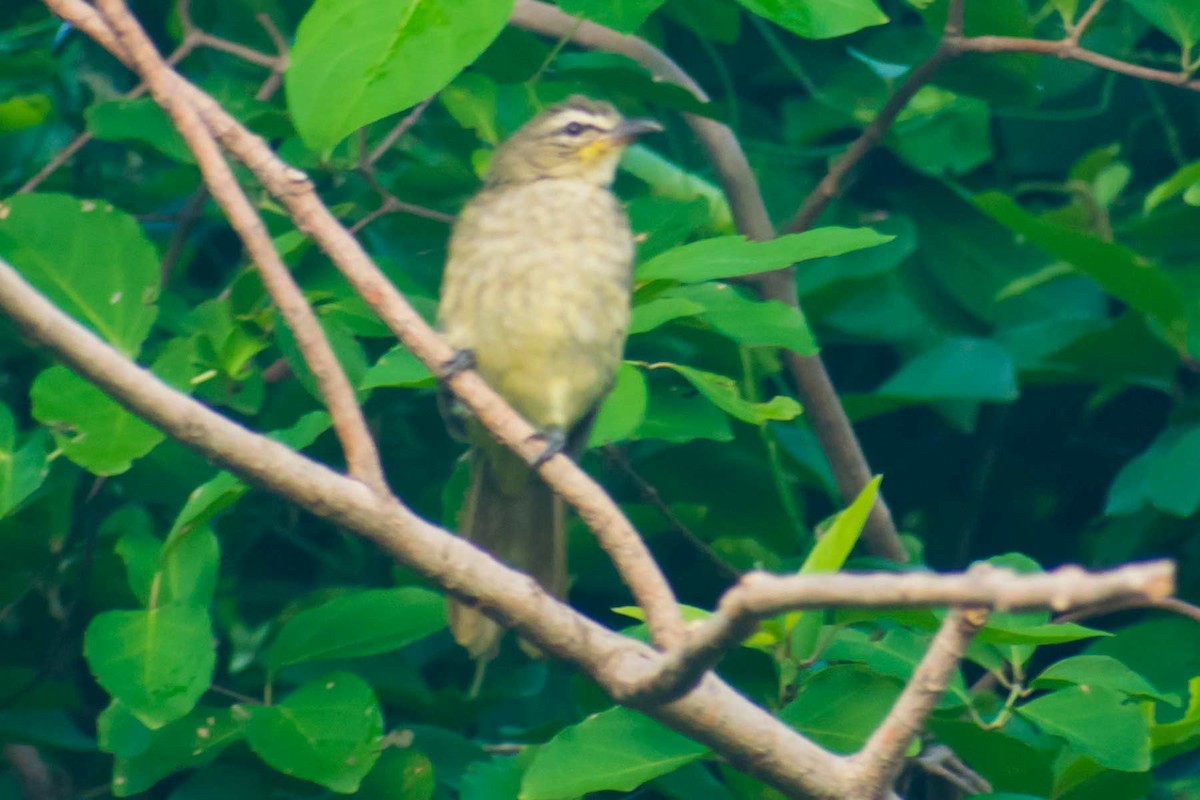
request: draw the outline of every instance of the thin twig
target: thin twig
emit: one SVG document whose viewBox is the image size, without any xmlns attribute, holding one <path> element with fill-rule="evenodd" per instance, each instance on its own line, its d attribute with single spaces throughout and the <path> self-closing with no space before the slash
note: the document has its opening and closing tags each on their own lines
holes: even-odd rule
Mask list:
<svg viewBox="0 0 1200 800">
<path fill-rule="evenodd" d="M 144 80 L 158 104 L 166 111 L 195 156 L 206 184 L 240 237 L 262 277 L 264 285 L 279 309 L 315 377 L 332 416 L 334 426 L 343 447 L 350 474 L 382 494 L 388 492 L 378 455 L 353 389 L 311 307 L 275 249 L 264 223 L 237 183 L 237 179 L 221 153 L 219 147 L 194 109 L 175 92 L 169 66 L 163 61 L 122 0 L 99 0 L 98 6 L 123 47 L 128 60 Z"/>
<path fill-rule="evenodd" d="M 373 166 L 387 153 L 397 140 L 410 130 L 418 121 L 437 95 L 431 95 L 419 103 L 404 117 L 398 122 L 370 153 L 360 165 L 361 168 L 368 168 Z"/>
<path fill-rule="evenodd" d="M 643 478 L 632 466 L 627 458 L 615 446 L 609 445 L 603 448 L 603 452 L 610 462 L 624 473 L 637 487 L 644 500 L 655 508 L 674 530 L 680 534 L 692 547 L 709 561 L 721 574 L 732 580 L 738 580 L 742 575 L 741 571 L 726 563 L 709 544 L 688 528 L 662 499 L 658 490 Z"/>
<path fill-rule="evenodd" d="M 175 266 L 182 254 L 186 239 L 205 206 L 209 197 L 207 189 L 202 184 L 187 200 L 176 219 L 175 227 L 164 253 L 160 267 L 160 286 L 165 287 L 169 282 Z"/>
</svg>

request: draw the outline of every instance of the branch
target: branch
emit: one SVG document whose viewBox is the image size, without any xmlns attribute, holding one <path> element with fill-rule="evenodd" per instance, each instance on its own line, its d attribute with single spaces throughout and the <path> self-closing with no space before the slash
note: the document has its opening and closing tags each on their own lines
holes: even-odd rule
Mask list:
<svg viewBox="0 0 1200 800">
<path fill-rule="evenodd" d="M 606 629 L 547 594 L 535 582 L 462 539 L 417 517 L 394 497 L 385 497 L 269 438 L 247 430 L 169 386 L 116 351 L 37 292 L 11 267 L 0 259 L 0 307 L 28 338 L 51 349 L 55 355 L 128 409 L 192 449 L 251 482 L 287 498 L 316 515 L 356 531 L 455 596 L 492 607 L 540 649 L 576 665 L 613 694 L 656 662 L 659 654 L 647 646 Z M 729 758 L 734 765 L 792 795 L 803 793 L 827 800 L 844 797 L 837 759 L 744 698 L 715 676 L 709 674 L 688 694 L 667 705 L 643 708 L 645 712 Z"/>
<path fill-rule="evenodd" d="M 382 494 L 388 491 L 377 451 L 352 387 L 316 316 L 275 249 L 264 223 L 242 191 L 212 136 L 189 104 L 175 93 L 169 68 L 121 0 L 98 0 L 99 9 L 124 47 L 125 55 L 149 89 L 156 102 L 166 111 L 194 154 L 207 187 L 228 218 L 262 276 L 265 287 L 282 314 L 316 380 L 331 414 L 333 425 L 344 450 L 349 473 Z"/>
<path fill-rule="evenodd" d="M 142 369 L 48 301 L 0 259 L 0 307 L 29 339 L 49 347 L 56 356 L 131 411 L 198 453 L 247 480 L 290 499 L 312 513 L 357 532 L 460 599 L 487 604 L 537 647 L 580 668 L 614 697 L 628 696 L 629 688 L 666 668 L 672 658 L 603 627 L 547 594 L 536 582 L 447 531 L 422 520 L 393 496 L 383 496 L 269 438 L 243 428 Z M 860 606 L 864 604 L 913 605 L 952 603 L 1009 609 L 1045 605 L 1060 609 L 1138 593 L 1160 598 L 1173 588 L 1173 572 L 1169 562 L 1153 562 L 1090 575 L 1075 567 L 1048 574 L 1014 576 L 1004 570 L 979 568 L 970 575 L 748 576 L 722 600 L 716 615 L 700 631 L 723 617 L 737 620 L 820 604 Z M 775 719 L 710 673 L 671 703 L 636 702 L 642 711 L 715 750 L 737 767 L 792 795 L 802 794 L 825 800 L 860 796 L 852 789 L 859 770 L 850 759 L 834 756 Z"/>
<path fill-rule="evenodd" d="M 873 477 L 854 431 L 819 356 L 802 357 L 785 350 L 785 362 L 792 375 L 814 431 L 830 463 L 843 501 L 852 502 Z M 648 69 L 655 77 L 680 85 L 704 103 L 709 99 L 703 89 L 665 53 L 642 39 L 587 21 L 582 21 L 541 0 L 518 0 L 509 21 L 515 26 L 557 38 L 566 36 L 582 47 L 623 54 Z M 704 147 L 727 196 L 738 229 L 751 239 L 765 240 L 777 235 L 768 215 L 758 183 L 739 142 L 728 126 L 706 117 L 686 113 L 682 115 Z M 902 563 L 908 560 L 886 503 L 880 494 L 864 529 L 863 538 L 871 553 Z M 756 285 L 760 296 L 800 308 L 791 269 L 760 275 Z"/>
<path fill-rule="evenodd" d="M 623 687 L 623 697 L 643 702 L 668 697 L 686 689 L 720 661 L 723 654 L 754 632 L 760 620 L 789 611 L 833 607 L 879 608 L 950 607 L 1008 611 L 1049 608 L 1059 612 L 1092 607 L 1101 602 L 1126 607 L 1132 604 L 1157 605 L 1168 601 L 1175 588 L 1175 567 L 1171 561 L 1156 561 L 1126 566 L 1104 572 L 1088 573 L 1076 566 L 1065 566 L 1048 573 L 1021 574 L 981 562 L 962 575 L 872 573 L 784 576 L 761 572 L 747 574 L 721 598 L 716 611 L 707 621 L 691 630 L 683 645 L 665 654 L 656 673 L 643 675 L 638 682 Z"/>
<path fill-rule="evenodd" d="M 309 234 L 385 324 L 423 362 L 440 375 L 455 353 L 422 319 L 355 240 L 321 202 L 306 174 L 282 162 L 259 137 L 251 133 L 209 96 L 173 71 L 167 70 L 171 91 L 191 104 L 220 143 L 252 171 L 268 191 L 285 205 L 299 229 Z M 613 560 L 620 575 L 645 613 L 656 643 L 666 648 L 682 638 L 683 622 L 673 592 L 636 530 L 604 490 L 566 456 L 559 455 L 545 462 L 537 472 L 567 502 L 575 508 Z M 532 465 L 544 450 L 533 428 L 473 371 L 463 371 L 446 378 L 446 384 L 497 439 Z M 125 56 L 112 30 L 91 6 L 79 0 L 44 0 L 53 11 L 82 30 L 123 61 Z"/>
<path fill-rule="evenodd" d="M 1200 91 L 1200 79 L 1194 78 L 1187 72 L 1174 72 L 1152 68 L 1124 61 L 1081 47 L 1069 37 L 1063 40 L 1053 41 L 1001 36 L 976 36 L 962 39 L 955 44 L 955 49 L 961 53 L 1025 53 L 1046 55 L 1087 63 L 1105 70 L 1145 80 L 1160 82 L 1191 91 Z"/>
<path fill-rule="evenodd" d="M 26 744 L 8 743 L 1 750 L 4 759 L 18 779 L 21 786 L 21 797 L 25 800 L 58 800 L 66 794 L 57 783 L 51 769 L 34 746 Z"/>
<path fill-rule="evenodd" d="M 859 752 L 849 759 L 856 774 L 857 796 L 872 798 L 883 796 L 903 766 L 906 751 L 945 692 L 970 642 L 987 621 L 988 613 L 980 610 L 955 608 L 948 613 L 927 651 L 890 711 Z"/>
</svg>

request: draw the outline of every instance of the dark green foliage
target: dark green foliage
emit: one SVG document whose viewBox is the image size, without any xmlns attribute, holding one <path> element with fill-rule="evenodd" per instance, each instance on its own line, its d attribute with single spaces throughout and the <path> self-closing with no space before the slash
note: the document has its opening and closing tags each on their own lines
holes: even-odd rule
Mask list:
<svg viewBox="0 0 1200 800">
<path fill-rule="evenodd" d="M 591 436 L 619 460 L 591 453 L 582 460 L 624 506 L 671 578 L 690 619 L 705 618 L 737 568 L 820 572 L 889 567 L 852 550 L 872 494 L 829 523 L 842 504 L 779 353 L 823 354 L 910 548 L 930 569 L 955 570 L 984 558 L 1025 572 L 1075 561 L 1096 568 L 1163 555 L 1180 561 L 1182 598 L 1200 596 L 1200 94 L 1032 54 L 971 55 L 922 87 L 814 230 L 761 244 L 740 238 L 711 164 L 678 111 L 728 122 L 746 149 L 774 221 L 782 227 L 839 154 L 934 46 L 946 17 L 947 0 L 559 0 L 564 10 L 648 39 L 673 56 L 713 97 L 706 104 L 620 55 L 579 51 L 503 25 L 513 3 L 499 0 L 193 0 L 193 20 L 209 33 L 271 55 L 273 43 L 254 15 L 266 14 L 294 46 L 282 91 L 260 93 L 265 68 L 203 46 L 180 69 L 315 181 L 320 193 L 423 316 L 433 316 L 449 219 L 476 188 L 494 146 L 543 105 L 579 90 L 662 120 L 669 131 L 630 151 L 617 183 L 640 241 L 629 358 Z M 0 743 L 31 743 L 82 797 L 138 795 L 188 800 L 364 795 L 381 800 L 566 800 L 577 796 L 757 800 L 780 796 L 649 717 L 617 706 L 560 663 L 533 662 L 508 645 L 471 698 L 472 665 L 447 634 L 441 594 L 372 547 L 203 462 L 25 343 L 0 319 Z M 135 84 L 128 72 L 77 31 L 54 46 L 57 21 L 34 0 L 0 3 L 0 255 L 77 320 L 172 385 L 252 428 L 340 468 L 340 452 L 307 366 L 227 224 L 199 187 L 194 159 L 153 101 L 121 96 Z M 927 729 L 993 785 L 993 798 L 1200 799 L 1200 623 L 1148 610 L 1059 625 L 1049 612 L 994 615 L 951 682 Z M 924 652 L 941 611 L 872 612 L 790 613 L 768 621 L 719 665 L 724 678 L 792 726 L 836 752 L 854 752 L 886 712 Z M 422 516 L 452 525 L 464 490 L 459 448 L 440 425 L 430 372 L 396 341 L 242 170 L 239 174 L 358 390 L 396 493 Z M 1200 68 L 1200 7 L 1195 0 L 1110 0 L 1083 38 L 1084 47 L 1166 70 Z M 967 0 L 966 33 L 1057 39 L 1086 0 Z M 640 618 L 610 564 L 581 525 L 571 539 L 574 605 L 615 629 Z M 741 278 L 792 264 L 804 311 L 756 298 Z M 179 44 L 184 24 L 173 4 L 145 2 L 134 7 L 164 53 Z M 26 195 L 15 191 L 83 130 L 94 140 Z M 404 114 L 437 92 L 415 123 L 382 153 L 374 151 Z M 667 521 L 619 459 L 651 485 L 676 519 Z M 384 189 L 414 208 L 374 218 Z M 916 778 L 907 797 L 938 797 L 935 778 Z M 15 778 L 0 770 L 0 800 L 18 797 Z"/>
</svg>

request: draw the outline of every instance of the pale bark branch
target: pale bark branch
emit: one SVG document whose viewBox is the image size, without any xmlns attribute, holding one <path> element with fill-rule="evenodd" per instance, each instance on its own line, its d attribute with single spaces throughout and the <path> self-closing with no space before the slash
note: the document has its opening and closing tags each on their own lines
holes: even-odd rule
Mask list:
<svg viewBox="0 0 1200 800">
<path fill-rule="evenodd" d="M 786 576 L 760 572 L 749 573 L 723 595 L 712 617 L 692 627 L 683 645 L 666 653 L 655 672 L 624 688 L 623 696 L 644 702 L 682 692 L 718 663 L 726 652 L 754 632 L 761 620 L 789 611 L 833 607 L 888 608 L 951 607 L 1006 611 L 1048 608 L 1058 612 L 1091 607 L 1100 602 L 1123 605 L 1164 603 L 1175 590 L 1175 567 L 1171 561 L 1153 561 L 1091 574 L 1071 565 L 1047 573 L 1019 574 L 983 563 L 960 575 L 873 573 Z"/>
<path fill-rule="evenodd" d="M 801 356 L 785 350 L 785 362 L 805 406 L 805 412 L 831 466 L 842 499 L 849 504 L 873 477 L 864 454 L 820 356 Z M 666 54 L 639 37 L 627 35 L 588 21 L 582 21 L 541 0 L 518 0 L 509 22 L 515 26 L 557 38 L 565 35 L 582 47 L 623 54 L 648 69 L 656 77 L 681 85 L 704 103 L 709 98 L 700 86 Z M 738 139 L 729 127 L 720 122 L 695 114 L 682 115 L 705 149 L 727 196 L 737 229 L 751 239 L 766 240 L 777 236 L 756 179 Z M 901 563 L 909 560 L 883 495 L 878 496 L 863 532 L 864 543 L 873 554 Z M 757 276 L 757 290 L 762 297 L 799 308 L 799 300 L 791 269 Z"/>
<path fill-rule="evenodd" d="M 457 597 L 493 608 L 539 649 L 575 664 L 615 697 L 623 697 L 648 714 L 703 743 L 739 767 L 791 795 L 803 794 L 824 800 L 853 798 L 858 772 L 849 759 L 828 753 L 741 696 L 710 672 L 670 703 L 634 702 L 629 691 L 670 665 L 672 657 L 600 626 L 544 592 L 536 582 L 448 532 L 422 520 L 393 496 L 383 496 L 263 435 L 245 429 L 168 385 L 115 350 L 44 298 L 11 267 L 0 260 L 0 307 L 29 339 L 50 349 L 56 356 L 131 411 L 199 453 L 251 482 L 288 498 L 313 513 L 359 533 Z M 1173 572 L 1169 563 L 1155 562 L 1089 575 L 1075 567 L 1044 575 L 1012 575 L 1001 569 L 967 575 L 774 576 L 759 574 L 749 577 L 728 593 L 715 616 L 738 620 L 816 605 L 921 605 L 946 603 L 1010 609 L 1041 606 L 1064 608 L 1139 593 L 1157 597 L 1170 592 Z M 908 724 L 918 726 L 924 720 L 912 717 Z"/>
<path fill-rule="evenodd" d="M 613 694 L 657 662 L 657 651 L 602 627 L 544 592 L 536 582 L 463 540 L 417 517 L 394 497 L 377 495 L 361 483 L 310 460 L 269 438 L 243 428 L 169 386 L 113 349 L 38 293 L 11 267 L 0 259 L 0 307 L 29 339 L 48 348 L 60 359 L 130 410 L 192 449 L 251 482 L 286 497 L 315 514 L 357 532 L 459 598 L 495 609 L 527 639 L 548 653 L 573 663 Z M 674 702 L 642 709 L 648 714 L 716 750 L 738 767 L 787 792 L 832 800 L 843 798 L 839 760 L 754 705 L 713 675 L 708 675 L 691 691 Z"/>
<path fill-rule="evenodd" d="M 285 205 L 299 229 L 310 235 L 389 329 L 426 365 L 439 374 L 455 353 L 426 323 L 374 263 L 360 245 L 319 200 L 307 175 L 281 161 L 261 138 L 251 133 L 209 96 L 169 68 L 162 73 L 172 92 L 195 110 L 222 146 L 252 171 L 267 190 Z M 672 590 L 637 532 L 614 501 L 567 456 L 558 455 L 544 463 L 538 471 L 547 484 L 575 508 L 611 558 L 637 603 L 643 608 L 656 643 L 665 648 L 680 640 L 684 625 Z M 545 449 L 533 427 L 518 415 L 475 371 L 464 371 L 445 379 L 447 385 L 498 440 L 532 465 Z M 47 5 L 123 61 L 125 55 L 112 30 L 92 6 L 78 0 L 46 0 Z"/>
<path fill-rule="evenodd" d="M 851 768 L 856 774 L 854 782 L 858 789 L 853 796 L 874 800 L 885 797 L 891 785 L 903 767 L 905 753 L 920 731 L 923 724 L 946 691 L 970 642 L 987 621 L 988 612 L 978 609 L 951 609 L 922 659 L 886 717 L 871 735 L 861 750 L 850 759 Z"/>
<path fill-rule="evenodd" d="M 245 195 L 215 141 L 192 107 L 174 91 L 169 68 L 122 0 L 99 0 L 98 7 L 123 47 L 126 60 L 145 83 L 157 103 L 166 111 L 194 155 L 209 192 L 222 208 L 262 277 L 263 283 L 291 331 L 331 413 L 334 428 L 342 446 L 350 474 L 382 494 L 388 491 L 377 451 L 352 386 L 309 303 L 279 255 L 260 216 Z"/>
</svg>

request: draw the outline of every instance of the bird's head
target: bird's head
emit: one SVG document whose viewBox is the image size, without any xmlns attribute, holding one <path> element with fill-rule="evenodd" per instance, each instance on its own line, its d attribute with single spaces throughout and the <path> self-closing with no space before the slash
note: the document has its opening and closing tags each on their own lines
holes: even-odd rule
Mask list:
<svg viewBox="0 0 1200 800">
<path fill-rule="evenodd" d="M 488 173 L 488 184 L 529 182 L 546 178 L 570 178 L 605 186 L 612 183 L 619 158 L 625 147 L 642 135 L 662 130 L 662 126 L 650 119 L 626 119 L 609 103 L 592 100 L 580 95 L 573 96 L 546 109 L 520 128 L 495 151 Z"/>
</svg>

